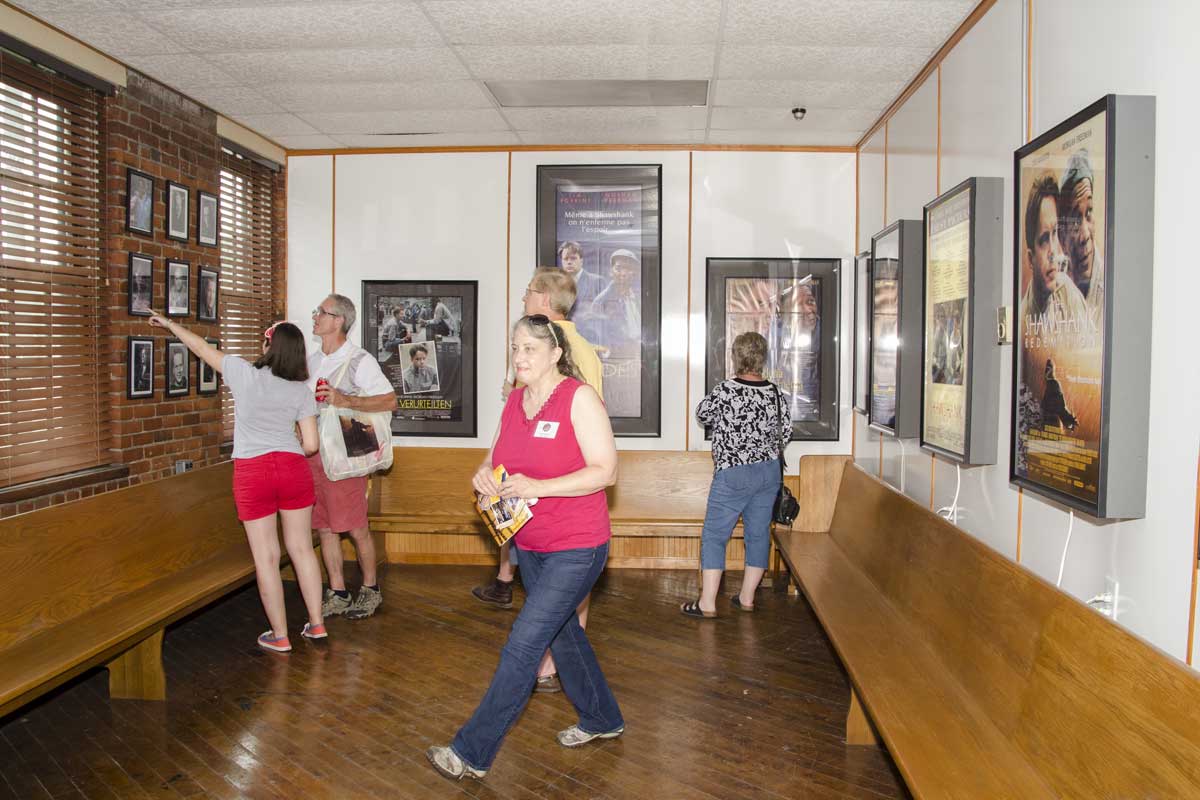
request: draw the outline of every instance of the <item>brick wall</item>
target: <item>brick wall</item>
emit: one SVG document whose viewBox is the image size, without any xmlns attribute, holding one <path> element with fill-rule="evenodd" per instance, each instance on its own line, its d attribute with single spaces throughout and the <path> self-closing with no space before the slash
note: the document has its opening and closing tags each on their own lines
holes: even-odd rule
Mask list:
<svg viewBox="0 0 1200 800">
<path fill-rule="evenodd" d="M 167 258 L 190 262 L 190 318 L 175 318 L 201 336 L 220 338 L 218 323 L 200 323 L 196 318 L 196 287 L 200 266 L 220 270 L 219 248 L 200 246 L 196 240 L 197 190 L 219 195 L 219 143 L 215 113 L 130 69 L 127 86 L 102 102 L 102 169 L 105 176 L 102 200 L 102 257 L 108 273 L 101 304 L 107 311 L 100 331 L 108 369 L 100 378 L 108 382 L 108 412 L 112 435 L 112 462 L 129 467 L 129 477 L 0 505 L 0 518 L 167 476 L 178 459 L 192 460 L 197 468 L 222 461 L 221 395 L 197 396 L 196 358 L 190 357 L 190 394 L 177 398 L 166 398 L 166 331 L 150 326 L 146 318 L 127 314 L 128 259 L 131 251 L 154 258 L 154 301 L 156 310 L 165 311 Z M 126 171 L 129 166 L 155 177 L 154 236 L 142 236 L 125 230 Z M 153 336 L 155 396 L 144 399 L 126 399 L 127 336 Z M 190 242 L 171 240 L 165 235 L 166 180 L 186 185 L 190 192 Z M 277 288 L 286 286 L 285 173 L 276 177 L 274 256 Z M 282 318 L 286 303 L 282 292 L 272 300 Z"/>
</svg>

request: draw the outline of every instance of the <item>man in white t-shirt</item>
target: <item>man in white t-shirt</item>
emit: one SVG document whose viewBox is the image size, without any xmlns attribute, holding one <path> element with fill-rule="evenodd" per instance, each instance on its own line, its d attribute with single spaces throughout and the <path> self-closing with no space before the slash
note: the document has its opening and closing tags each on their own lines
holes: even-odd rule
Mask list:
<svg viewBox="0 0 1200 800">
<path fill-rule="evenodd" d="M 382 602 L 377 580 L 377 557 L 367 518 L 367 476 L 348 478 L 334 482 L 327 479 L 319 452 L 309 459 L 316 492 L 312 524 L 319 534 L 323 558 L 329 578 L 329 587 L 324 591 L 323 616 L 328 617 L 343 614 L 350 619 L 362 619 L 373 614 Z M 346 339 L 356 320 L 355 306 L 348 297 L 331 293 L 313 313 L 313 333 L 321 338 L 321 348 L 308 358 L 309 387 L 314 390 L 318 401 L 366 412 L 393 411 L 397 406 L 395 391 L 373 356 Z M 362 588 L 353 602 L 345 585 L 340 533 L 348 533 L 353 541 L 362 575 Z M 316 384 L 321 377 L 330 383 L 317 391 Z"/>
</svg>

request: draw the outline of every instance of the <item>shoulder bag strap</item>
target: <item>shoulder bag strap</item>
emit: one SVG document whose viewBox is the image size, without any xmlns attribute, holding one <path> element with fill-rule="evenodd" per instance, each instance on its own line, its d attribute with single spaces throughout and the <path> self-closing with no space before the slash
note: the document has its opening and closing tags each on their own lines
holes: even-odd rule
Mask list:
<svg viewBox="0 0 1200 800">
<path fill-rule="evenodd" d="M 772 383 L 775 399 L 775 412 L 777 436 L 780 447 L 779 452 L 779 458 L 782 476 L 786 467 L 785 453 L 786 445 L 786 441 L 783 434 L 782 415 L 780 408 L 782 405 L 781 393 L 778 386 Z"/>
</svg>

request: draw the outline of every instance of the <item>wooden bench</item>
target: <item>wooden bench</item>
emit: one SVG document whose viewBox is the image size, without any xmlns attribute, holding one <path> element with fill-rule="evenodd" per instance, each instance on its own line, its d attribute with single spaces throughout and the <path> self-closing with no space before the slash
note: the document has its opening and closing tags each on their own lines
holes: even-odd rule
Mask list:
<svg viewBox="0 0 1200 800">
<path fill-rule="evenodd" d="M 391 472 L 372 481 L 371 530 L 384 533 L 388 561 L 398 563 L 495 564 L 498 551 L 473 508 L 469 480 L 487 452 L 476 448 L 397 448 Z M 615 567 L 694 568 L 698 567 L 700 535 L 713 471 L 710 453 L 698 451 L 620 451 L 617 483 L 607 491 L 613 532 L 608 565 Z M 745 555 L 740 524 L 729 549 L 728 568 L 740 569 Z"/>
<path fill-rule="evenodd" d="M 227 463 L 0 521 L 0 563 L 5 564 L 5 613 L 0 619 L 0 717 L 94 666 L 103 665 L 110 671 L 110 697 L 163 700 L 167 687 L 160 654 L 164 627 L 254 579 L 254 565 L 241 523 L 237 520 L 231 493 L 232 463 Z"/>
<path fill-rule="evenodd" d="M 1191 670 L 851 464 L 843 469 L 832 518 L 825 531 L 776 530 L 779 550 L 849 673 L 851 694 L 846 737 L 849 744 L 873 744 L 879 733 L 915 798 L 1179 798 L 1200 796 L 1200 680 Z M 801 472 L 831 472 L 829 464 L 817 467 L 811 455 L 801 460 Z M 828 508 L 829 495 L 814 501 Z"/>
</svg>

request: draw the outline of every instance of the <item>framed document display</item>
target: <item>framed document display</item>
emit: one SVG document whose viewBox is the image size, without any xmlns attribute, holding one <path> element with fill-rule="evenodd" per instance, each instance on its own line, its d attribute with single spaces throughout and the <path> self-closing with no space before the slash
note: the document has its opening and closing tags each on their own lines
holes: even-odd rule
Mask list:
<svg viewBox="0 0 1200 800">
<path fill-rule="evenodd" d="M 1149 412 L 1154 226 L 1155 98 L 1108 95 L 1040 136 L 1014 153 L 1014 331 L 1010 478 L 1017 485 L 1098 518 L 1127 518 L 1144 516 Z"/>
<path fill-rule="evenodd" d="M 396 390 L 398 409 L 393 412 L 392 433 L 397 436 L 442 436 L 473 437 L 477 435 L 477 281 L 362 281 L 363 348 L 376 357 L 385 376 Z"/>
<path fill-rule="evenodd" d="M 736 336 L 749 331 L 759 332 L 767 340 L 767 357 L 764 378 L 779 386 L 791 409 L 791 440 L 837 441 L 839 433 L 839 367 L 838 344 L 841 259 L 762 259 L 708 258 L 706 287 L 707 353 L 705 377 L 706 393 L 721 381 L 734 376 L 731 347 Z"/>
<path fill-rule="evenodd" d="M 921 359 L 918 351 L 921 327 L 923 234 L 921 221 L 899 220 L 872 237 L 869 350 L 870 399 L 868 416 L 869 426 L 878 432 L 899 438 L 913 438 L 919 433 Z"/>
<path fill-rule="evenodd" d="M 616 436 L 659 436 L 661 428 L 660 396 L 661 386 L 661 165 L 627 165 L 561 166 L 541 165 L 537 172 L 537 263 L 561 266 L 576 282 L 577 298 L 571 317 L 580 333 L 595 346 L 602 364 L 604 401 Z"/>
<path fill-rule="evenodd" d="M 927 451 L 964 464 L 994 464 L 996 460 L 999 381 L 999 348 L 992 327 L 992 311 L 1001 305 L 1001 277 L 1003 184 L 1000 178 L 969 178 L 924 206 L 924 363 L 922 383 L 921 446 Z"/>
<path fill-rule="evenodd" d="M 869 316 L 869 293 L 871 289 L 870 266 L 870 251 L 864 251 L 855 258 L 854 270 L 853 349 L 853 409 L 863 414 L 867 414 L 869 410 L 869 341 L 870 337 Z"/>
</svg>

